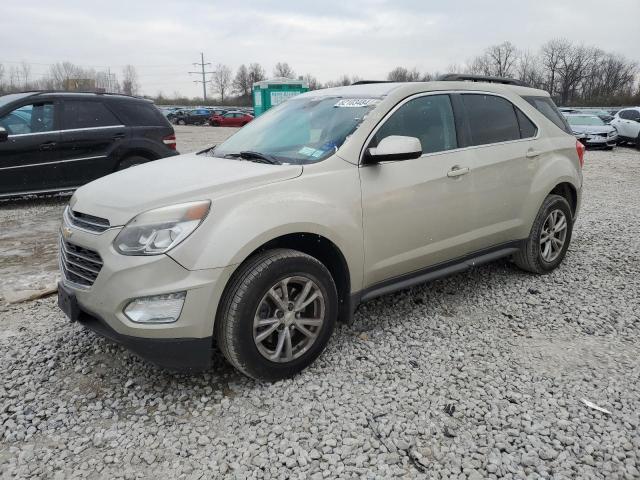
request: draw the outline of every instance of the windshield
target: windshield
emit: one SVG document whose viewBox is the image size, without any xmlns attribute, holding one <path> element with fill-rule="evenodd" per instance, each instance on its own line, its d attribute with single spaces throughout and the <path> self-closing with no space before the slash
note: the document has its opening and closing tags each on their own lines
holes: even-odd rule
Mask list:
<svg viewBox="0 0 640 480">
<path fill-rule="evenodd" d="M 332 155 L 357 128 L 379 101 L 377 98 L 349 98 L 332 96 L 330 97 L 307 97 L 291 99 L 254 120 L 216 148 L 211 154 L 216 157 L 237 156 L 242 152 L 257 152 L 270 157 L 281 163 L 308 164 L 318 162 Z"/>
<path fill-rule="evenodd" d="M 605 125 L 603 121 L 599 118 L 595 116 L 567 116 L 567 119 L 570 125 L 575 126 L 600 126 Z"/>
</svg>

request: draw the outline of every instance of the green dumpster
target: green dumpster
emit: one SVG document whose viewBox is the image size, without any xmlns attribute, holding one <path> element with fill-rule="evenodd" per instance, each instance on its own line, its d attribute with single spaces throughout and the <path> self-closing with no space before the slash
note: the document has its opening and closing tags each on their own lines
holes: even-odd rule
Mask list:
<svg viewBox="0 0 640 480">
<path fill-rule="evenodd" d="M 254 116 L 258 116 L 262 114 L 272 107 L 280 104 L 292 97 L 308 91 L 308 84 L 301 80 L 294 80 L 286 78 L 278 78 L 270 80 L 266 80 L 254 83 L 252 95 L 253 100 Z"/>
</svg>

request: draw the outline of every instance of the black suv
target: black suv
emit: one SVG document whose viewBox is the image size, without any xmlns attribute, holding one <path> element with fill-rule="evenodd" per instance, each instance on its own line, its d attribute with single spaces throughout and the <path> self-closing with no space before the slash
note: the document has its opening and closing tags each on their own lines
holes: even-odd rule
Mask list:
<svg viewBox="0 0 640 480">
<path fill-rule="evenodd" d="M 0 197 L 71 190 L 100 177 L 131 166 L 160 158 L 177 155 L 175 134 L 172 126 L 152 102 L 144 99 L 122 95 L 89 93 L 51 92 L 27 92 L 0 96 Z"/>
</svg>

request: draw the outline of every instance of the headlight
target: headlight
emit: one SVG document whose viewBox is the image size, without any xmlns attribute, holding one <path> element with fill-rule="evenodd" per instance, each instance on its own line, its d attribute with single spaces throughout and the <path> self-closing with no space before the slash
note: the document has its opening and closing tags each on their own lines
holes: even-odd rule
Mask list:
<svg viewBox="0 0 640 480">
<path fill-rule="evenodd" d="M 143 213 L 130 220 L 114 240 L 114 249 L 124 255 L 158 255 L 166 252 L 180 243 L 192 233 L 201 223 L 209 212 L 211 202 L 207 200 L 174 205 L 151 210 Z"/>
</svg>

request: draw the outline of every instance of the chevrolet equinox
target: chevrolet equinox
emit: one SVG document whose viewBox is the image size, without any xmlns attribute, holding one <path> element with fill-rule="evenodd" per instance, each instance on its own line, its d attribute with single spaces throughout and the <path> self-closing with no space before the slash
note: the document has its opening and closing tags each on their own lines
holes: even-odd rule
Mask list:
<svg viewBox="0 0 640 480">
<path fill-rule="evenodd" d="M 360 302 L 503 257 L 511 257 L 518 267 L 537 274 L 550 273 L 564 260 L 581 199 L 584 147 L 574 137 L 547 93 L 511 82 L 474 81 L 368 83 L 309 92 L 288 100 L 244 127 L 223 143 L 203 152 L 155 161 L 106 176 L 78 189 L 64 212 L 60 240 L 61 279 L 58 303 L 67 316 L 163 367 L 191 370 L 210 366 L 214 343 L 233 366 L 250 377 L 271 381 L 291 376 L 312 363 L 325 348 L 337 321 L 348 321 Z"/>
</svg>

